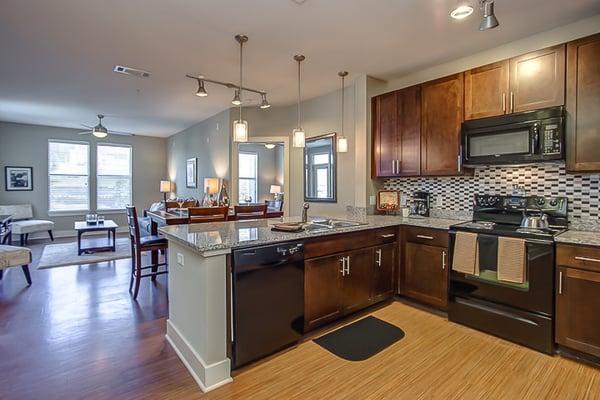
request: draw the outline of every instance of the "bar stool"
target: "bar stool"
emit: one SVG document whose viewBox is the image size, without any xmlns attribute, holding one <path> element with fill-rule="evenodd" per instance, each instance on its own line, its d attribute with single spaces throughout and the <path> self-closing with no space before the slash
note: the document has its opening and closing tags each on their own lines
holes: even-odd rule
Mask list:
<svg viewBox="0 0 600 400">
<path fill-rule="evenodd" d="M 158 263 L 158 252 L 168 250 L 168 244 L 167 239 L 156 235 L 145 236 L 141 237 L 136 208 L 132 206 L 126 206 L 129 233 L 131 244 L 132 265 L 129 291 L 131 292 L 135 280 L 135 286 L 132 298 L 136 299 L 139 291 L 140 282 L 142 278 L 149 277 L 155 282 L 156 276 L 168 273 L 168 264 L 165 253 L 165 263 Z M 152 260 L 151 264 L 142 266 L 142 252 L 152 252 Z M 151 273 L 143 273 L 147 269 L 151 269 Z"/>
</svg>

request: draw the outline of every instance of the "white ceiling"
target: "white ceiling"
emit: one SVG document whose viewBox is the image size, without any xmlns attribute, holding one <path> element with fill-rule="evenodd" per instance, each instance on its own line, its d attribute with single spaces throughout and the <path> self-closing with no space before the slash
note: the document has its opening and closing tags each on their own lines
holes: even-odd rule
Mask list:
<svg viewBox="0 0 600 400">
<path fill-rule="evenodd" d="M 3 0 L 0 9 L 0 120 L 77 128 L 81 123 L 95 124 L 97 112 L 106 114 L 105 126 L 111 129 L 156 136 L 168 136 L 229 107 L 232 94 L 229 89 L 207 85 L 209 98 L 194 97 L 196 85 L 183 75 L 201 73 L 213 79 L 237 82 L 238 72 L 238 47 L 232 36 L 243 32 L 251 38 L 245 49 L 245 82 L 247 86 L 268 91 L 270 101 L 276 105 L 293 104 L 296 94 L 296 66 L 291 56 L 300 52 L 308 57 L 303 66 L 303 97 L 313 97 L 332 91 L 339 86 L 338 70 L 346 69 L 353 75 L 364 73 L 384 79 L 470 54 L 600 13 L 600 0 L 496 0 L 496 13 L 501 24 L 499 28 L 485 32 L 478 32 L 478 9 L 469 19 L 459 22 L 449 19 L 448 14 L 458 0 L 308 0 L 300 6 L 290 0 L 100 0 Z M 115 63 L 149 70 L 153 76 L 143 80 L 113 73 Z"/>
</svg>

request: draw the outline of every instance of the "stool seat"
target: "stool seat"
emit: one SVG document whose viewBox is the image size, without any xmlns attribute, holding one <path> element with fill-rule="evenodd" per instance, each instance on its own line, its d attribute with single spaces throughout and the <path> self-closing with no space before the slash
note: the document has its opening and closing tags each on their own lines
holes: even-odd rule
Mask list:
<svg viewBox="0 0 600 400">
<path fill-rule="evenodd" d="M 155 235 L 150 235 L 152 236 L 144 236 L 140 237 L 140 244 L 142 247 L 147 246 L 163 245 L 167 246 L 168 242 L 166 238 Z"/>
</svg>

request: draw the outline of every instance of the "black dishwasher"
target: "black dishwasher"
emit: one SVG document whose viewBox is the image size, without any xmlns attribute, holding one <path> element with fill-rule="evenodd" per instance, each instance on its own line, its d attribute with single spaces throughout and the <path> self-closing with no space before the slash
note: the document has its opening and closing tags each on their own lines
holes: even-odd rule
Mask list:
<svg viewBox="0 0 600 400">
<path fill-rule="evenodd" d="M 304 250 L 302 242 L 288 242 L 275 245 L 236 250 L 233 253 L 232 276 L 232 356 L 233 368 L 237 368 L 271 354 L 296 343 L 302 338 L 304 318 Z"/>
</svg>

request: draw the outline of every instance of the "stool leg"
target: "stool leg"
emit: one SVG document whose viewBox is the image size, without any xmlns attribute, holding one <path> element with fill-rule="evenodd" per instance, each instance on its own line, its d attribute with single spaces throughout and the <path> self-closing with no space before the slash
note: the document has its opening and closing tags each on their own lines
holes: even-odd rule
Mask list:
<svg viewBox="0 0 600 400">
<path fill-rule="evenodd" d="M 52 230 L 48 230 L 49 238 L 50 236 L 51 241 L 54 241 L 54 239 L 53 235 Z"/>
<path fill-rule="evenodd" d="M 29 233 L 28 233 L 26 234 L 25 235 L 25 244 L 28 244 Z"/>
<path fill-rule="evenodd" d="M 131 248 L 131 273 L 130 280 L 129 291 L 130 293 L 133 287 L 133 286 L 135 271 L 136 262 L 135 261 L 135 253 L 134 248 L 132 243 Z"/>
<path fill-rule="evenodd" d="M 30 284 L 31 286 L 32 282 L 28 265 L 23 265 L 22 268 L 24 275 L 29 286 Z"/>
<path fill-rule="evenodd" d="M 25 244 L 25 234 L 20 234 L 20 245 L 22 248 Z"/>
<path fill-rule="evenodd" d="M 142 272 L 141 267 L 141 253 L 140 251 L 136 249 L 136 263 L 135 261 L 136 267 L 135 265 L 136 270 L 135 285 L 134 292 L 133 296 L 134 300 L 138 298 L 137 297 L 139 290 Z"/>
</svg>

